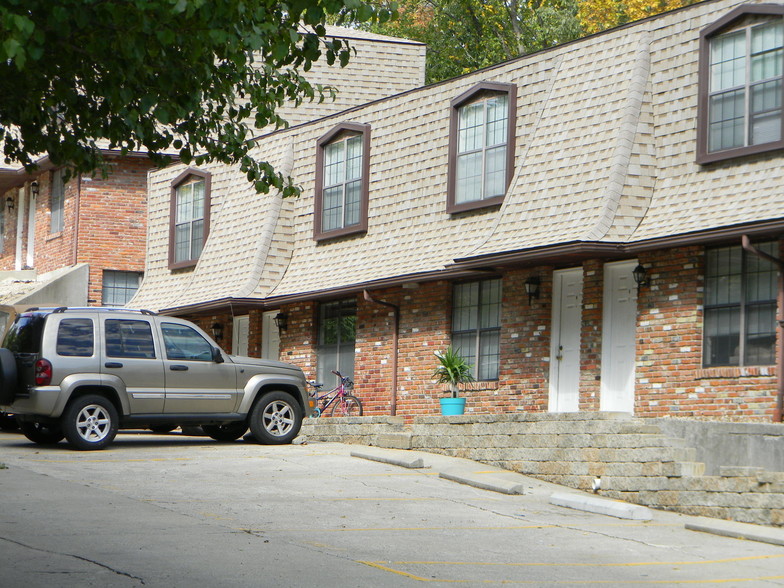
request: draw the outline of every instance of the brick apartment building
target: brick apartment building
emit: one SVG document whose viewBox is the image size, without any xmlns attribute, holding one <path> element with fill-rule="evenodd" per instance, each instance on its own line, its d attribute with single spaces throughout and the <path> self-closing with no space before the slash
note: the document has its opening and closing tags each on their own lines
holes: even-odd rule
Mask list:
<svg viewBox="0 0 784 588">
<path fill-rule="evenodd" d="M 39 170 L 28 175 L 23 169 L 0 169 L 0 303 L 7 305 L 66 305 L 77 306 L 98 305 L 123 306 L 138 288 L 143 276 L 147 218 L 146 203 L 147 172 L 154 166 L 143 154 L 123 156 L 107 151 L 108 177 L 81 175 L 64 182 L 64 169 L 52 166 L 46 158 L 39 161 Z"/>
<path fill-rule="evenodd" d="M 353 375 L 367 414 L 434 415 L 444 391 L 433 383 L 434 352 L 455 344 L 475 367 L 477 381 L 465 389 L 468 413 L 618 411 L 645 417 L 667 416 L 736 421 L 781 421 L 780 335 L 777 331 L 777 265 L 764 256 L 780 257 L 784 227 L 782 79 L 784 49 L 784 5 L 709 0 L 434 85 L 406 89 L 260 137 L 256 151 L 304 187 L 298 200 L 255 194 L 235 168 L 217 165 L 194 169 L 179 164 L 151 174 L 146 280 L 131 304 L 194 319 L 235 352 L 285 359 L 301 366 L 308 376 L 330 383 L 333 368 Z M 364 47 L 378 65 L 351 81 L 355 88 L 373 87 L 379 75 L 422 66 L 421 55 L 406 44 L 376 37 Z M 209 224 L 204 244 L 174 238 L 193 229 L 172 219 L 173 202 L 201 192 L 204 205 L 192 221 Z M 745 235 L 763 256 L 741 247 Z"/>
</svg>

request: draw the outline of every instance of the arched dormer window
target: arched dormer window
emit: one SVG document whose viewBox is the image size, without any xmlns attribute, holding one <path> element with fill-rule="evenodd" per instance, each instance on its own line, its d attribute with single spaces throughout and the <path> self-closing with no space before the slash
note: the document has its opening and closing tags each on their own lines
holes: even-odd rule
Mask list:
<svg viewBox="0 0 784 588">
<path fill-rule="evenodd" d="M 784 5 L 758 4 L 738 7 L 700 32 L 699 93 L 697 162 L 703 164 L 784 148 L 784 118 L 782 114 L 782 77 L 784 66 Z"/>
<path fill-rule="evenodd" d="M 481 82 L 451 101 L 447 212 L 453 213 L 500 204 L 512 179 L 514 163 L 516 100 L 516 88 L 515 84 Z"/>
<path fill-rule="evenodd" d="M 314 239 L 320 240 L 366 232 L 368 225 L 370 128 L 368 124 L 342 123 L 317 140 L 317 152 L 315 184 Z"/>
<path fill-rule="evenodd" d="M 200 256 L 209 232 L 211 175 L 207 172 L 190 168 L 181 173 L 172 183 L 171 188 L 169 253 L 169 269 L 179 269 L 195 266 Z"/>
</svg>

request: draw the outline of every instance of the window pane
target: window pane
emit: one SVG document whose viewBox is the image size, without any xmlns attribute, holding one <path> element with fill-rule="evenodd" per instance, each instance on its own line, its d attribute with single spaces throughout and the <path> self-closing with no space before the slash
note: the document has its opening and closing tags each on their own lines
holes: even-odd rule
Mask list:
<svg viewBox="0 0 784 588">
<path fill-rule="evenodd" d="M 460 107 L 459 115 L 458 153 L 462 153 L 482 148 L 482 131 L 484 112 L 484 102 L 480 102 Z"/>
<path fill-rule="evenodd" d="M 325 147 L 324 154 L 325 167 L 324 172 L 324 183 L 325 187 L 332 186 L 342 183 L 345 179 L 344 158 L 344 152 L 345 142 L 336 142 Z"/>
<path fill-rule="evenodd" d="M 102 304 L 105 306 L 125 306 L 131 299 L 138 289 L 140 281 L 140 273 L 136 272 L 115 271 L 105 270 L 103 274 L 102 297 Z"/>
<path fill-rule="evenodd" d="M 189 221 L 193 218 L 192 185 L 191 183 L 177 188 L 176 219 L 177 224 Z"/>
<path fill-rule="evenodd" d="M 482 198 L 481 188 L 482 170 L 482 152 L 476 152 L 474 153 L 462 155 L 458 157 L 457 166 L 456 189 L 455 202 L 459 203 L 478 200 Z"/>
<path fill-rule="evenodd" d="M 745 94 L 745 90 L 738 90 L 713 96 L 710 102 L 710 151 L 744 146 Z"/>
<path fill-rule="evenodd" d="M 498 374 L 500 359 L 500 331 L 490 331 L 481 333 L 480 338 L 480 360 L 476 371 L 478 380 L 493 380 L 498 379 Z"/>
<path fill-rule="evenodd" d="M 463 331 L 471 329 L 476 329 L 478 325 L 479 282 L 471 282 L 473 283 L 461 284 L 454 286 L 453 301 L 453 331 Z"/>
<path fill-rule="evenodd" d="M 347 140 L 347 163 L 346 180 L 355 180 L 361 178 L 362 168 L 362 137 L 354 137 Z"/>
<path fill-rule="evenodd" d="M 199 333 L 190 327 L 173 323 L 161 323 L 161 331 L 163 336 L 166 353 L 168 359 L 178 359 L 194 361 L 212 361 L 212 345 Z"/>
<path fill-rule="evenodd" d="M 105 333 L 106 355 L 110 357 L 143 358 L 154 358 L 155 354 L 150 324 L 146 321 L 138 320 L 129 320 L 107 319 L 105 323 Z"/>
<path fill-rule="evenodd" d="M 488 198 L 505 194 L 506 182 L 506 145 L 487 151 L 484 197 Z"/>
<path fill-rule="evenodd" d="M 476 373 L 476 337 L 474 333 L 468 333 L 462 334 L 453 335 L 452 340 L 452 348 L 472 366 L 472 373 Z"/>
<path fill-rule="evenodd" d="M 776 336 L 775 327 L 776 323 L 775 319 L 776 307 L 775 302 L 748 307 L 746 315 L 746 332 L 744 365 L 770 365 L 775 363 L 775 348 Z"/>
<path fill-rule="evenodd" d="M 745 67 L 746 35 L 744 30 L 718 37 L 711 42 L 711 91 L 714 92 L 738 86 L 745 84 Z"/>
<path fill-rule="evenodd" d="M 177 225 L 175 228 L 175 262 L 184 261 L 190 259 L 189 255 L 190 247 L 190 230 L 191 226 L 189 222 L 185 224 Z"/>
<path fill-rule="evenodd" d="M 335 378 L 330 372 L 337 369 L 345 376 L 353 377 L 354 363 L 354 342 L 356 338 L 356 303 L 354 299 L 323 303 L 319 307 L 319 341 L 317 375 L 319 381 L 331 385 Z"/>
<path fill-rule="evenodd" d="M 740 313 L 739 307 L 732 308 L 706 309 L 704 323 L 704 362 L 705 366 L 724 365 L 739 365 L 739 335 Z"/>
<path fill-rule="evenodd" d="M 481 283 L 481 310 L 480 329 L 500 327 L 501 293 L 501 284 L 500 280 L 489 280 Z"/>
<path fill-rule="evenodd" d="M 76 356 L 89 357 L 93 355 L 94 345 L 93 321 L 89 319 L 63 319 L 59 325 L 56 344 L 56 354 L 63 356 Z"/>
<path fill-rule="evenodd" d="M 350 226 L 358 224 L 360 221 L 361 181 L 356 181 L 346 185 L 345 219 L 344 226 Z"/>
<path fill-rule="evenodd" d="M 190 254 L 190 259 L 197 259 L 200 257 L 203 247 L 204 240 L 203 236 L 204 230 L 204 220 L 199 220 L 192 223 L 191 243 Z"/>
</svg>

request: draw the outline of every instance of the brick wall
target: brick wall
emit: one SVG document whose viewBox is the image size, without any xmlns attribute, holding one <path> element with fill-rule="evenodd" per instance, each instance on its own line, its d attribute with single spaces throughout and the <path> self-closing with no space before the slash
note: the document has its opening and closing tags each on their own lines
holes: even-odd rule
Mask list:
<svg viewBox="0 0 784 588">
<path fill-rule="evenodd" d="M 145 158 L 110 158 L 108 162 L 110 174 L 105 180 L 98 173 L 94 179 L 87 176 L 71 178 L 65 185 L 64 230 L 52 233 L 50 224 L 52 171 L 41 172 L 36 178 L 39 184 L 39 193 L 35 206 L 34 269 L 40 274 L 79 263 L 88 263 L 90 267 L 88 298 L 91 304 L 101 304 L 103 269 L 143 272 L 146 247 L 146 176 L 152 164 Z M 0 270 L 14 270 L 16 257 L 17 218 L 21 214 L 24 219 L 22 265 L 27 263 L 27 247 L 29 199 L 24 210 L 19 211 L 18 188 L 14 188 L 2 196 L 4 202 L 6 197 L 11 196 L 16 204 L 12 212 L 5 211 L 5 242 L 0 258 Z"/>
<path fill-rule="evenodd" d="M 704 248 L 688 247 L 641 256 L 640 260 L 648 269 L 650 285 L 641 289 L 638 305 L 636 384 L 636 415 L 644 417 L 671 416 L 734 420 L 770 420 L 774 409 L 777 385 L 774 366 L 702 369 L 703 275 Z"/>
</svg>

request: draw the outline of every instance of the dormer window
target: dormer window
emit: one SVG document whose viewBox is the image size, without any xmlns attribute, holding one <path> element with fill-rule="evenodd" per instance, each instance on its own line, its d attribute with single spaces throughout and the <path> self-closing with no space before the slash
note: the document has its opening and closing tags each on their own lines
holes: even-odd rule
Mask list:
<svg viewBox="0 0 784 588">
<path fill-rule="evenodd" d="M 777 149 L 784 147 L 784 130 L 782 112 L 784 61 L 784 7 L 776 5 L 751 5 L 738 8 L 701 33 L 700 78 L 700 103 L 698 133 L 698 163 L 707 163 Z"/>
<path fill-rule="evenodd" d="M 318 140 L 317 147 L 315 207 L 314 216 L 314 239 L 319 240 L 365 232 L 367 228 L 368 215 L 369 165 L 369 152 L 370 130 L 369 125 L 351 123 L 342 123 Z"/>
<path fill-rule="evenodd" d="M 458 212 L 500 204 L 511 181 L 514 162 L 514 151 L 516 99 L 516 85 L 482 82 L 453 100 L 450 127 L 450 149 L 447 211 Z"/>
<path fill-rule="evenodd" d="M 169 265 L 170 269 L 177 269 L 194 266 L 197 262 L 200 256 L 209 231 L 210 191 L 210 174 L 199 170 L 189 169 L 184 172 L 172 183 L 170 217 L 170 232 Z"/>
</svg>

